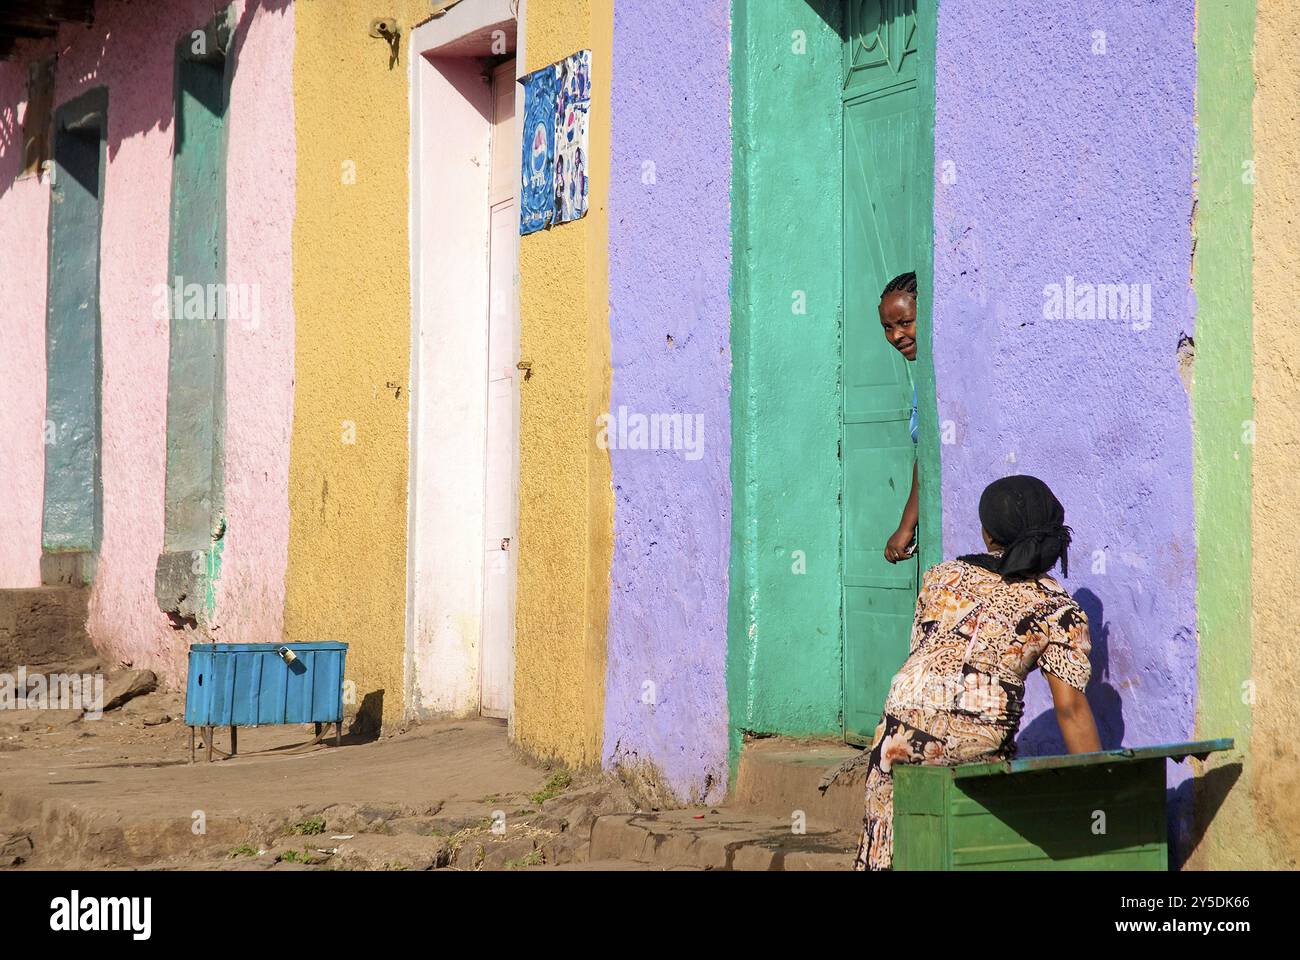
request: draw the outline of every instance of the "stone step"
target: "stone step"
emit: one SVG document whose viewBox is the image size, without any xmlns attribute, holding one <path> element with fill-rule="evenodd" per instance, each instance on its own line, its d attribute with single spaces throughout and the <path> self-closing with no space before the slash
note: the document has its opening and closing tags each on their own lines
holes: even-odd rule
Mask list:
<svg viewBox="0 0 1300 960">
<path fill-rule="evenodd" d="M 86 631 L 88 615 L 89 591 L 86 587 L 63 586 L 40 587 L 0 590 L 0 671 L 11 672 L 24 665 L 31 671 L 47 666 L 84 662 L 97 656 Z"/>
<path fill-rule="evenodd" d="M 561 864 L 545 864 L 526 868 L 530 871 L 593 872 L 680 871 L 689 871 L 702 869 L 692 865 L 663 865 L 617 860 L 602 860 L 598 861 L 573 862 Z"/>
<path fill-rule="evenodd" d="M 743 746 L 735 786 L 729 805 L 736 810 L 792 822 L 798 811 L 802 811 L 808 823 L 855 834 L 860 831 L 863 816 L 865 776 L 861 770 L 839 778 L 823 795 L 817 787 L 824 775 L 844 760 L 861 755 L 861 751 L 837 741 L 808 741 L 774 737 L 752 740 Z"/>
<path fill-rule="evenodd" d="M 759 816 L 726 808 L 698 808 L 650 813 L 616 814 L 599 817 L 592 827 L 589 858 L 592 862 L 618 860 L 680 868 L 687 867 L 714 870 L 791 871 L 800 870 L 847 870 L 851 865 L 857 837 L 850 833 L 810 825 L 804 833 L 795 833 L 789 819 Z"/>
</svg>

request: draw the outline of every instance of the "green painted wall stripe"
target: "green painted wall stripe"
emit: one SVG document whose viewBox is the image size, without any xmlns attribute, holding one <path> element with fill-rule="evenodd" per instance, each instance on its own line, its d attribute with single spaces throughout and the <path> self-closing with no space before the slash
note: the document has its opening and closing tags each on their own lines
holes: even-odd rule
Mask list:
<svg viewBox="0 0 1300 960">
<path fill-rule="evenodd" d="M 728 621 L 728 687 L 733 771 L 743 731 L 835 735 L 839 733 L 841 696 L 839 460 L 840 408 L 839 384 L 842 55 L 839 0 L 735 0 L 732 6 L 733 157 L 732 410 L 733 517 Z M 793 573 L 794 551 L 803 551 L 806 573 Z M 806 313 L 797 312 L 799 295 L 806 297 Z"/>
<path fill-rule="evenodd" d="M 933 356 L 933 303 L 934 247 L 932 226 L 931 237 L 916 268 L 921 308 L 918 312 L 918 350 L 916 368 L 919 430 L 918 459 L 920 525 L 917 535 L 921 572 L 944 559 L 942 536 L 941 438 L 938 421 L 936 383 Z M 922 165 L 918 182 L 931 184 L 922 197 L 926 207 L 924 221 L 933 225 L 936 87 L 935 82 L 938 0 L 922 0 L 917 7 L 918 84 L 922 113 L 920 130 L 926 141 L 921 152 Z"/>
<path fill-rule="evenodd" d="M 172 289 L 167 416 L 167 448 L 165 544 L 168 551 L 208 551 L 221 508 L 224 390 L 225 316 L 212 313 L 208 295 L 225 284 L 226 117 L 228 98 L 226 60 L 219 47 L 201 56 L 193 53 L 194 39 L 186 33 L 177 44 L 175 79 L 176 122 L 171 201 L 170 274 Z M 205 46 L 219 44 L 215 30 L 208 30 Z"/>
<path fill-rule="evenodd" d="M 51 189 L 48 245 L 47 346 L 47 419 L 54 427 L 45 449 L 45 484 L 42 545 L 46 552 L 97 551 L 101 524 L 100 436 L 101 348 L 99 305 L 99 276 L 108 104 L 107 90 L 100 86 L 64 104 L 54 115 L 55 181 Z"/>
<path fill-rule="evenodd" d="M 175 137 L 171 189 L 169 263 L 170 338 L 168 375 L 164 547 L 155 571 L 155 593 L 161 610 L 195 622 L 207 621 L 215 611 L 215 582 L 219 576 L 224 533 L 225 356 L 228 304 L 226 281 L 226 160 L 230 88 L 235 68 L 230 8 L 226 8 L 201 28 L 182 34 L 175 47 Z"/>
<path fill-rule="evenodd" d="M 1251 714 L 1244 687 L 1252 672 L 1251 561 L 1252 447 L 1242 439 L 1246 424 L 1252 420 L 1252 187 L 1244 165 L 1253 155 L 1252 133 L 1254 0 L 1200 0 L 1197 9 L 1198 206 L 1195 222 L 1194 290 L 1197 298 L 1195 380 L 1192 396 L 1194 435 L 1194 489 L 1197 547 L 1198 687 L 1198 736 L 1235 737 L 1236 750 L 1209 765 L 1243 763 L 1250 736 Z M 1215 813 L 1223 797 L 1213 791 L 1213 777 L 1198 784 L 1197 815 L 1202 824 L 1213 814 L 1215 827 L 1206 837 L 1211 867 L 1265 861 L 1245 849 L 1258 838 L 1245 779 L 1231 794 L 1222 811 Z"/>
<path fill-rule="evenodd" d="M 732 212 L 732 260 L 730 342 L 732 359 L 731 423 L 732 532 L 729 552 L 727 626 L 728 653 L 726 669 L 729 721 L 728 759 L 732 784 L 735 779 L 745 720 L 751 711 L 750 646 L 745 640 L 754 627 L 754 599 L 751 572 L 755 565 L 755 492 L 749 480 L 752 446 L 744 427 L 753 417 L 750 390 L 749 328 L 740 304 L 741 294 L 749 289 L 750 273 L 748 257 L 741 254 L 751 248 L 747 179 L 737 174 L 746 158 L 741 141 L 748 131 L 743 121 L 743 111 L 737 95 L 748 90 L 750 73 L 745 52 L 749 32 L 746 0 L 732 0 L 731 20 L 732 158 L 731 208 Z"/>
</svg>

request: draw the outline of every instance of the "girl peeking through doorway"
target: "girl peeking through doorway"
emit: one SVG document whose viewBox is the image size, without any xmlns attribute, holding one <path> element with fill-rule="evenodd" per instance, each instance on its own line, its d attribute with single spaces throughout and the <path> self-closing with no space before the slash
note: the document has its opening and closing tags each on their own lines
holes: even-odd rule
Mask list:
<svg viewBox="0 0 1300 960">
<path fill-rule="evenodd" d="M 917 280 L 915 272 L 908 272 L 891 279 L 882 292 L 878 312 L 884 334 L 889 343 L 910 362 L 915 362 L 917 354 L 916 327 L 917 295 Z M 913 557 L 916 546 L 916 534 L 919 517 L 917 467 L 914 459 L 911 487 L 898 528 L 887 540 L 884 553 L 887 561 L 894 563 Z M 914 446 L 918 441 L 918 404 L 915 383 L 910 373 L 908 378 L 913 380 L 913 394 L 911 403 L 910 432 Z"/>
</svg>

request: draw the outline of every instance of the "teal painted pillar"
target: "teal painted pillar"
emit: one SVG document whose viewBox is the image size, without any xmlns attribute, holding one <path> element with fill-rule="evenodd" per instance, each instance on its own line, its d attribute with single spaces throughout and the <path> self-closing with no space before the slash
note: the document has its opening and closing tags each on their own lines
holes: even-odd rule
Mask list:
<svg viewBox="0 0 1300 960">
<path fill-rule="evenodd" d="M 918 555 L 921 574 L 944 559 L 942 535 L 942 507 L 941 440 L 944 430 L 938 419 L 936 378 L 933 347 L 934 307 L 934 219 L 936 73 L 938 14 L 941 0 L 925 0 L 915 5 L 918 59 L 917 76 L 920 110 L 920 143 L 917 182 L 926 185 L 921 194 L 922 220 L 926 227 L 916 260 L 918 283 L 918 357 L 914 365 L 918 400 L 919 439 L 917 452 L 919 489 L 918 494 L 921 522 L 918 532 Z"/>
<path fill-rule="evenodd" d="M 227 113 L 233 61 L 228 54 L 231 41 L 228 10 L 204 27 L 183 35 L 176 46 L 175 95 L 175 141 L 171 195 L 169 315 L 170 344 L 168 381 L 164 549 L 156 569 L 156 592 L 160 608 L 179 623 L 205 623 L 214 606 L 213 583 L 218 575 L 225 530 L 223 504 L 226 310 L 225 247 Z"/>
<path fill-rule="evenodd" d="M 842 156 L 841 104 L 842 48 L 839 0 L 734 0 L 732 7 L 732 83 L 733 87 L 732 464 L 733 514 L 729 586 L 727 679 L 733 772 L 743 734 L 839 735 L 841 720 L 840 396 Z"/>
<path fill-rule="evenodd" d="M 107 129 L 107 90 L 101 87 L 89 91 L 59 108 L 54 119 L 54 177 L 50 194 L 46 351 L 47 374 L 45 472 L 41 570 L 44 583 L 88 583 L 93 577 L 94 558 L 100 542 L 102 497 L 100 463 L 101 353 L 99 298 L 99 271 Z"/>
</svg>

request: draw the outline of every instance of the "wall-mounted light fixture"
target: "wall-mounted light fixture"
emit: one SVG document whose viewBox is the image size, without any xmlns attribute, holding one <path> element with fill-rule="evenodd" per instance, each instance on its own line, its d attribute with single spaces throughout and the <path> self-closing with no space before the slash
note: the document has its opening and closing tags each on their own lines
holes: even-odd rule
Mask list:
<svg viewBox="0 0 1300 960">
<path fill-rule="evenodd" d="M 390 16 L 372 19 L 370 26 L 369 35 L 373 38 L 383 39 L 388 43 L 390 50 L 390 57 L 389 68 L 391 69 L 397 62 L 399 54 L 401 27 L 395 18 Z"/>
</svg>

